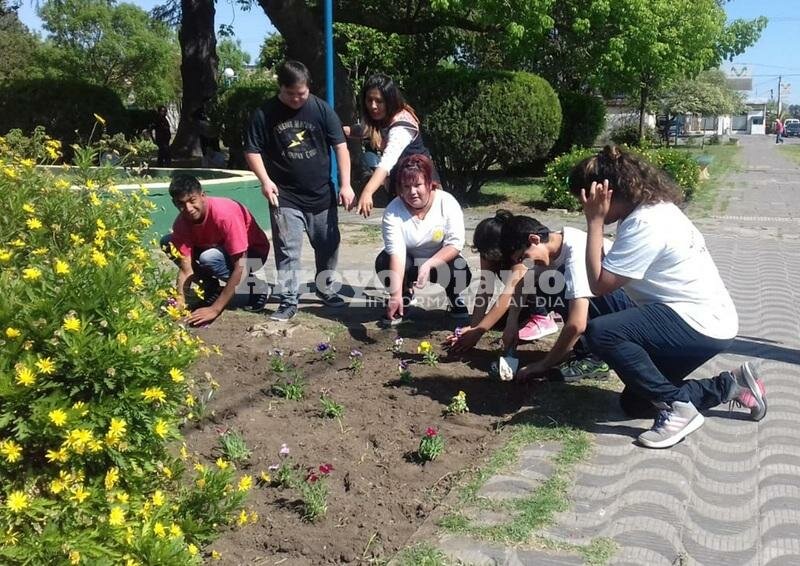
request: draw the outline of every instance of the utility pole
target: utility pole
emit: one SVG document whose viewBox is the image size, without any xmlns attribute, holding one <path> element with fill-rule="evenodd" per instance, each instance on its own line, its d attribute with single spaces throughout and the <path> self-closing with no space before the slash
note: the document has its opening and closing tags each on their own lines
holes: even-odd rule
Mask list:
<svg viewBox="0 0 800 566">
<path fill-rule="evenodd" d="M 777 112 L 777 117 L 780 117 L 781 113 L 781 96 L 782 90 L 781 86 L 782 76 L 779 75 L 778 83 Z"/>
</svg>

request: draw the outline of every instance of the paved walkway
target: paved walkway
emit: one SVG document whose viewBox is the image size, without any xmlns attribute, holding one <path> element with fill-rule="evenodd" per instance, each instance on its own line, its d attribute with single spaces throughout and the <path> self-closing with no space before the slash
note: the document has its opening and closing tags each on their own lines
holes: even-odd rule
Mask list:
<svg viewBox="0 0 800 566">
<path fill-rule="evenodd" d="M 680 445 L 661 451 L 640 448 L 632 441 L 651 421 L 625 421 L 612 405 L 606 422 L 599 422 L 592 431 L 596 446 L 590 459 L 579 466 L 569 493 L 570 509 L 558 515 L 553 525 L 537 535 L 568 544 L 584 545 L 599 537 L 609 537 L 618 545 L 610 564 L 648 565 L 800 565 L 800 284 L 800 169 L 776 147 L 771 137 L 743 137 L 741 157 L 744 165 L 721 190 L 713 216 L 697 221 L 741 315 L 740 334 L 729 354 L 716 357 L 693 375 L 704 377 L 735 366 L 747 359 L 757 359 L 768 391 L 769 413 L 763 421 L 754 424 L 740 411 L 729 414 L 725 406 L 708 412 L 705 425 Z M 452 558 L 466 564 L 538 565 L 543 564 L 582 564 L 579 555 L 520 548 L 505 548 L 469 538 L 440 535 L 437 544 Z M 528 446 L 516 468 L 489 482 L 496 485 L 509 477 L 533 487 L 549 472 L 554 446 Z M 494 496 L 514 496 L 495 492 Z"/>
</svg>

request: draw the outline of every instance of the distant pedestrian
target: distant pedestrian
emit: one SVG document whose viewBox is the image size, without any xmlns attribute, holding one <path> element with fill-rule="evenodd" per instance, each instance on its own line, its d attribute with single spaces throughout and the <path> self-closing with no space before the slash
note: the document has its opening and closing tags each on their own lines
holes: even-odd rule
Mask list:
<svg viewBox="0 0 800 566">
<path fill-rule="evenodd" d="M 776 140 L 776 144 L 780 143 L 784 143 L 783 136 L 785 128 L 783 122 L 780 118 L 776 118 L 775 123 Z"/>
<path fill-rule="evenodd" d="M 170 143 L 171 137 L 171 126 L 167 114 L 167 108 L 162 105 L 158 107 L 156 117 L 150 129 L 153 140 L 158 147 L 157 162 L 157 167 L 169 167 L 171 164 Z"/>
</svg>

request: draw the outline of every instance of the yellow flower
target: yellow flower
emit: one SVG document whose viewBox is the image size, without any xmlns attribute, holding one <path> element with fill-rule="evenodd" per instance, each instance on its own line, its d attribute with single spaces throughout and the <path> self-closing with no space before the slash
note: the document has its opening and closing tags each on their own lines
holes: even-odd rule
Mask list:
<svg viewBox="0 0 800 566">
<path fill-rule="evenodd" d="M 119 480 L 119 471 L 117 467 L 112 467 L 107 470 L 107 472 L 105 476 L 104 483 L 106 490 L 111 490 L 115 487 Z"/>
<path fill-rule="evenodd" d="M 258 521 L 259 516 L 257 512 L 255 511 L 251 511 L 250 516 L 250 522 L 254 524 Z"/>
<path fill-rule="evenodd" d="M 36 369 L 37 368 L 39 373 L 46 375 L 50 375 L 54 373 L 55 369 L 55 365 L 50 357 L 40 358 L 35 362 Z"/>
<path fill-rule="evenodd" d="M 20 160 L 20 164 L 25 167 L 30 168 L 34 167 L 36 163 L 33 159 L 27 158 L 26 159 L 22 159 Z"/>
<path fill-rule="evenodd" d="M 139 220 L 140 224 L 146 228 L 151 226 L 153 222 L 150 218 L 145 217 L 141 217 Z"/>
<path fill-rule="evenodd" d="M 167 423 L 161 419 L 158 419 L 154 427 L 155 434 L 161 438 L 165 438 L 169 432 L 169 428 Z"/>
<path fill-rule="evenodd" d="M 169 479 L 172 479 L 173 475 L 172 471 L 169 467 L 165 466 L 164 466 L 162 470 L 162 474 Z"/>
<path fill-rule="evenodd" d="M 19 364 L 16 368 L 16 383 L 25 387 L 29 387 L 35 384 L 36 380 L 35 373 L 29 368 L 23 364 Z"/>
<path fill-rule="evenodd" d="M 127 504 L 129 500 L 129 495 L 124 492 L 120 492 L 116 494 L 117 501 L 121 502 L 119 503 Z"/>
<path fill-rule="evenodd" d="M 65 448 L 62 448 L 57 451 L 53 450 L 48 450 L 46 453 L 46 459 L 50 462 L 54 462 L 65 463 L 69 458 L 69 454 Z"/>
<path fill-rule="evenodd" d="M 240 491 L 249 491 L 252 486 L 252 476 L 246 475 L 241 477 L 238 483 L 237 489 Z"/>
<path fill-rule="evenodd" d="M 166 393 L 162 389 L 158 387 L 149 387 L 142 392 L 141 395 L 147 402 L 161 402 L 165 401 L 166 397 Z"/>
<path fill-rule="evenodd" d="M 180 456 L 182 460 L 184 460 L 188 459 L 189 455 L 188 451 L 185 444 L 182 444 L 181 448 L 180 449 Z"/>
<path fill-rule="evenodd" d="M 20 337 L 21 336 L 21 332 L 17 329 L 13 327 L 7 327 L 5 331 L 6 338 L 13 339 Z"/>
<path fill-rule="evenodd" d="M 0 249 L 0 262 L 7 262 L 11 259 L 13 254 L 10 250 L 4 249 Z"/>
<path fill-rule="evenodd" d="M 58 179 L 55 183 L 55 187 L 62 190 L 64 189 L 68 189 L 70 186 L 69 182 L 63 179 Z"/>
<path fill-rule="evenodd" d="M 165 538 L 166 536 L 166 530 L 163 524 L 157 521 L 154 525 L 153 529 L 156 536 L 160 538 Z"/>
<path fill-rule="evenodd" d="M 65 483 L 59 479 L 55 479 L 50 482 L 50 491 L 54 494 L 58 494 L 62 492 L 66 487 Z"/>
<path fill-rule="evenodd" d="M 6 503 L 7 508 L 13 513 L 18 513 L 28 507 L 29 503 L 28 496 L 23 492 L 18 490 L 10 493 Z"/>
<path fill-rule="evenodd" d="M 195 463 L 193 467 L 195 471 L 199 474 L 204 474 L 206 470 L 205 466 L 203 464 L 199 463 Z"/>
<path fill-rule="evenodd" d="M 170 534 L 172 538 L 180 538 L 183 534 L 182 530 L 179 525 L 175 524 L 177 523 L 172 523 L 170 527 Z"/>
<path fill-rule="evenodd" d="M 35 209 L 34 205 L 30 203 L 27 203 L 22 206 L 22 210 L 30 214 L 35 214 Z"/>
<path fill-rule="evenodd" d="M 432 351 L 432 346 L 430 342 L 426 341 L 422 341 L 419 345 L 417 351 L 419 353 L 424 354 L 428 353 Z"/>
<path fill-rule="evenodd" d="M 11 243 L 13 246 L 21 248 L 26 246 L 26 245 L 25 241 L 20 238 L 14 239 Z"/>
<path fill-rule="evenodd" d="M 0 452 L 6 459 L 10 463 L 14 463 L 22 459 L 22 447 L 13 440 L 7 440 L 0 443 Z"/>
<path fill-rule="evenodd" d="M 52 423 L 57 427 L 61 427 L 65 425 L 68 417 L 66 412 L 61 409 L 54 409 L 48 413 L 49 418 Z"/>
<path fill-rule="evenodd" d="M 212 550 L 211 553 L 211 558 L 214 560 L 220 560 L 221 558 L 221 553 L 215 550 Z"/>
<path fill-rule="evenodd" d="M 30 253 L 35 256 L 41 256 L 46 254 L 50 251 L 47 247 L 40 247 L 35 249 Z"/>
<path fill-rule="evenodd" d="M 71 550 L 69 553 L 69 560 L 71 565 L 76 565 L 80 564 L 81 560 L 81 556 L 78 550 Z"/>
<path fill-rule="evenodd" d="M 106 121 L 104 118 L 96 113 L 93 113 L 95 120 L 103 126 L 105 126 L 107 122 Z"/>
<path fill-rule="evenodd" d="M 23 279 L 33 281 L 38 280 L 42 275 L 41 271 L 37 268 L 24 268 L 23 271 Z"/>
<path fill-rule="evenodd" d="M 116 337 L 117 342 L 121 345 L 125 345 L 126 344 L 128 340 L 128 335 L 123 332 L 124 333 L 119 333 Z"/>
<path fill-rule="evenodd" d="M 82 484 L 78 484 L 72 493 L 71 499 L 75 501 L 80 504 L 84 502 L 90 495 L 90 491 L 85 489 Z"/>
<path fill-rule="evenodd" d="M 179 369 L 174 367 L 170 369 L 169 374 L 173 382 L 180 383 L 184 381 L 184 376 L 183 372 Z"/>
<path fill-rule="evenodd" d="M 85 243 L 85 239 L 82 237 L 76 234 L 70 234 L 70 238 L 71 242 L 75 245 L 81 245 Z"/>
<path fill-rule="evenodd" d="M 69 315 L 63 319 L 63 323 L 62 327 L 65 331 L 72 332 L 79 332 L 81 329 L 81 321 L 73 315 Z"/>
<path fill-rule="evenodd" d="M 165 502 L 165 496 L 161 490 L 157 490 L 153 493 L 152 498 L 153 504 L 157 507 L 161 507 Z"/>
<path fill-rule="evenodd" d="M 70 269 L 69 265 L 66 261 L 60 260 L 56 260 L 54 270 L 57 275 L 65 275 L 69 273 Z"/>
<path fill-rule="evenodd" d="M 134 257 L 138 260 L 142 262 L 146 261 L 149 257 L 147 252 L 141 247 L 138 247 L 134 249 L 132 253 Z"/>
<path fill-rule="evenodd" d="M 178 320 L 184 316 L 183 310 L 179 308 L 172 305 L 168 305 L 165 310 L 170 317 L 174 320 Z"/>
<path fill-rule="evenodd" d="M 191 394 L 187 394 L 187 395 L 184 402 L 189 407 L 193 407 L 195 404 L 195 398 Z"/>
<path fill-rule="evenodd" d="M 106 257 L 104 253 L 96 248 L 92 250 L 91 257 L 91 261 L 97 266 L 101 268 L 107 266 L 108 262 Z"/>
<path fill-rule="evenodd" d="M 124 525 L 125 519 L 125 513 L 123 509 L 118 506 L 113 506 L 109 514 L 108 523 L 112 526 L 120 526 Z"/>
<path fill-rule="evenodd" d="M 271 482 L 271 477 L 269 473 L 265 471 L 261 471 L 259 476 L 261 481 L 267 484 Z"/>
<path fill-rule="evenodd" d="M 42 224 L 41 221 L 35 218 L 30 218 L 26 220 L 26 222 L 27 227 L 31 230 L 37 230 L 42 228 Z"/>
<path fill-rule="evenodd" d="M 191 543 L 186 547 L 190 556 L 194 556 L 198 554 L 199 550 L 197 546 Z"/>
<path fill-rule="evenodd" d="M 222 458 L 221 457 L 216 460 L 216 464 L 219 469 L 224 470 L 228 468 L 229 467 L 229 463 Z"/>
<path fill-rule="evenodd" d="M 144 283 L 143 277 L 139 274 L 135 273 L 131 275 L 131 280 L 133 288 L 136 289 L 143 287 Z"/>
<path fill-rule="evenodd" d="M 127 316 L 130 320 L 137 321 L 140 319 L 140 314 L 138 310 L 139 309 L 134 308 L 129 311 Z"/>
<path fill-rule="evenodd" d="M 112 418 L 109 427 L 107 434 L 106 433 L 107 438 L 119 439 L 126 434 L 126 428 L 127 424 L 125 420 L 122 419 Z"/>
<path fill-rule="evenodd" d="M 85 416 L 87 415 L 89 411 L 84 407 L 86 407 L 86 403 L 82 401 L 77 401 L 79 402 L 74 403 L 72 408 L 76 410 L 81 411 L 81 416 Z"/>
<path fill-rule="evenodd" d="M 101 202 L 100 198 L 95 194 L 97 193 L 90 193 L 89 200 L 90 200 L 90 204 L 94 206 L 98 206 L 102 203 Z"/>
<path fill-rule="evenodd" d="M 239 515 L 237 520 L 237 524 L 240 526 L 247 524 L 248 520 L 248 516 L 247 512 L 243 509 L 242 508 Z"/>
</svg>

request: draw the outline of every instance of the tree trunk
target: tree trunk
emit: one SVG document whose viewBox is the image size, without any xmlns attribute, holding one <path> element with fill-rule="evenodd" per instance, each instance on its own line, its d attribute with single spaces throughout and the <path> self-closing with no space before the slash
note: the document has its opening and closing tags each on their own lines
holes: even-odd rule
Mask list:
<svg viewBox="0 0 800 566">
<path fill-rule="evenodd" d="M 218 59 L 216 54 L 215 15 L 215 7 L 214 0 L 181 0 L 182 15 L 179 36 L 182 59 L 181 67 L 182 85 L 182 98 L 180 122 L 172 147 L 172 154 L 178 157 L 195 157 L 201 155 L 199 136 L 200 130 L 193 117 L 196 111 L 215 97 L 217 90 L 216 80 Z"/>
<path fill-rule="evenodd" d="M 639 124 L 639 144 L 641 145 L 644 138 L 645 124 L 645 112 L 646 106 L 649 96 L 649 89 L 646 83 L 643 81 L 640 88 L 640 100 L 639 111 L 640 115 Z"/>
<path fill-rule="evenodd" d="M 302 62 L 310 71 L 313 84 L 309 87 L 318 96 L 325 98 L 325 39 L 323 27 L 324 19 L 320 11 L 311 9 L 305 0 L 259 0 L 259 4 L 272 23 L 285 40 L 287 57 Z M 339 61 L 338 57 L 334 56 L 334 90 L 335 110 L 344 124 L 353 123 L 357 114 L 353 99 L 353 91 L 346 71 Z M 334 21 L 337 16 L 334 11 Z"/>
</svg>

